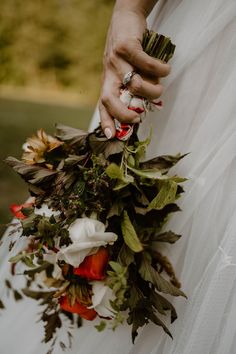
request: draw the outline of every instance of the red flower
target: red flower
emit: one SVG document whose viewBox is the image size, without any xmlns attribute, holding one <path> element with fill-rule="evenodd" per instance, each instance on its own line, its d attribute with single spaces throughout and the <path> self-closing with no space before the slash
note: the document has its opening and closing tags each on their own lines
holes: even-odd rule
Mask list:
<svg viewBox="0 0 236 354">
<path fill-rule="evenodd" d="M 116 133 L 116 138 L 118 138 L 120 140 L 124 141 L 128 140 L 131 135 L 132 135 L 133 131 L 133 125 L 131 124 L 121 123 L 116 120 L 115 119 Z"/>
<path fill-rule="evenodd" d="M 109 259 L 109 253 L 107 249 L 103 247 L 100 247 L 99 250 L 95 254 L 85 257 L 84 261 L 81 263 L 79 267 L 75 268 L 74 269 L 73 271 L 75 275 L 79 275 L 79 276 L 87 278 L 87 279 L 100 280 L 104 279 L 106 267 Z"/>
<path fill-rule="evenodd" d="M 21 210 L 24 208 L 28 208 L 32 207 L 33 203 L 25 203 L 20 205 L 14 204 L 13 203 L 10 207 L 10 210 L 14 215 L 16 218 L 24 220 L 23 219 L 27 218 L 28 217 L 24 215 Z"/>
<path fill-rule="evenodd" d="M 78 301 L 77 300 L 73 306 L 70 305 L 67 294 L 66 296 L 62 296 L 59 300 L 60 308 L 68 312 L 79 314 L 80 316 L 81 317 L 87 320 L 94 320 L 97 315 L 96 311 L 93 309 L 89 309 L 83 305 Z"/>
</svg>

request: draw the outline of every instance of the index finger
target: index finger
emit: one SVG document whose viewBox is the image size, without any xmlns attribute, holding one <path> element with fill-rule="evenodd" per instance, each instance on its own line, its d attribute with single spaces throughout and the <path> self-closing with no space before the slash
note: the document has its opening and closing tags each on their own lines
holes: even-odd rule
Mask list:
<svg viewBox="0 0 236 354">
<path fill-rule="evenodd" d="M 167 76 L 170 72 L 170 65 L 166 63 L 161 62 L 161 61 L 150 56 L 143 51 L 142 47 L 138 47 L 128 46 L 127 44 L 126 49 L 124 46 L 119 52 L 119 54 L 132 65 L 140 71 L 145 72 L 150 75 L 158 77 L 163 77 Z"/>
</svg>

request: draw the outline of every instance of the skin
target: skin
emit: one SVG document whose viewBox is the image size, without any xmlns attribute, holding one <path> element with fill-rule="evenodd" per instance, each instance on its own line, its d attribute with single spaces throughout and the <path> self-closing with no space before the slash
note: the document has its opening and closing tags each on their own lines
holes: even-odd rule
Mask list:
<svg viewBox="0 0 236 354">
<path fill-rule="evenodd" d="M 159 98 L 163 91 L 163 87 L 160 83 L 160 78 L 167 76 L 170 72 L 170 65 L 162 62 L 147 55 L 142 49 L 141 43 L 144 32 L 147 26 L 146 19 L 156 2 L 152 0 L 117 0 L 114 9 L 110 25 L 107 36 L 103 62 L 103 73 L 101 94 L 99 100 L 99 108 L 102 128 L 107 138 L 112 138 L 115 134 L 114 117 L 121 122 L 130 123 L 137 123 L 140 121 L 139 114 L 128 109 L 119 99 L 124 73 L 134 70 L 140 74 L 135 74 L 127 87 L 133 94 L 154 100 Z"/>
</svg>

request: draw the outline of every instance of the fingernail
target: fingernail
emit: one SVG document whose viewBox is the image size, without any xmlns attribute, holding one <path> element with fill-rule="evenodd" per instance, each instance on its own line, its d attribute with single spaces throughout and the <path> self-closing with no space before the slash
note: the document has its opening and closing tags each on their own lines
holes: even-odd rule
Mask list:
<svg viewBox="0 0 236 354">
<path fill-rule="evenodd" d="M 112 132 L 110 128 L 105 128 L 104 133 L 107 138 L 107 139 L 111 139 L 112 135 Z"/>
</svg>

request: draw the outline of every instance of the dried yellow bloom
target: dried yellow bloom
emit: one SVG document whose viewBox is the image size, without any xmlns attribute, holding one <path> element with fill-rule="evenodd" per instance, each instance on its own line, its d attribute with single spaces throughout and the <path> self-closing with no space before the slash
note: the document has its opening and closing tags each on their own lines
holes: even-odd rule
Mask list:
<svg viewBox="0 0 236 354">
<path fill-rule="evenodd" d="M 45 153 L 49 152 L 53 150 L 63 144 L 64 143 L 55 138 L 50 135 L 47 135 L 43 129 L 41 129 L 37 131 L 37 134 L 27 139 L 26 143 L 23 146 L 24 152 L 22 158 L 23 161 L 28 164 L 32 164 L 41 163 L 45 162 Z"/>
</svg>

